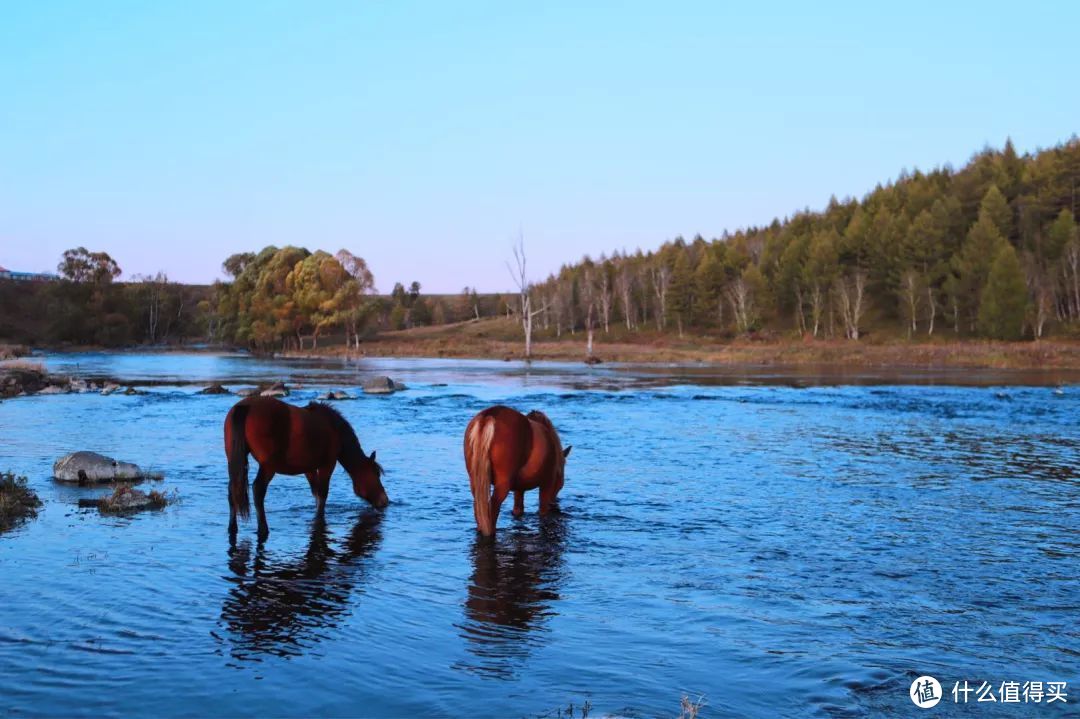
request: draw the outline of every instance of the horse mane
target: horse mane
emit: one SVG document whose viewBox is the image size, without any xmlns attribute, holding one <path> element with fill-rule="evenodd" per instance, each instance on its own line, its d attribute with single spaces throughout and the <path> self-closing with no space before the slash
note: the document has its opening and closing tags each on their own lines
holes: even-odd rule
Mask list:
<svg viewBox="0 0 1080 719">
<path fill-rule="evenodd" d="M 342 453 L 346 459 L 354 460 L 359 458 L 371 461 L 362 449 L 360 441 L 352 426 L 337 409 L 327 404 L 319 402 L 310 402 L 304 409 L 325 415 L 337 429 L 341 437 L 342 445 Z M 378 462 L 374 462 L 377 474 L 381 477 L 384 471 L 382 467 Z"/>
<path fill-rule="evenodd" d="M 535 422 L 543 426 L 550 442 L 554 446 L 556 453 L 556 472 L 561 476 L 564 467 L 563 456 L 563 450 L 559 435 L 550 419 L 542 412 L 538 410 L 532 410 L 526 415 L 527 419 Z"/>
</svg>

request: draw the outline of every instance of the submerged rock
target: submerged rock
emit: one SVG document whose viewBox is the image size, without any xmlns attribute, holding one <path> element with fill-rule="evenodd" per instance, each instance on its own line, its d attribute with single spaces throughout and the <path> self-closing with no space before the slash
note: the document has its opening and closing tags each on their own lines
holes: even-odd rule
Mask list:
<svg viewBox="0 0 1080 719">
<path fill-rule="evenodd" d="M 215 395 L 230 394 L 229 390 L 219 383 L 214 383 L 199 391 L 198 394 L 207 395 Z"/>
<path fill-rule="evenodd" d="M 259 393 L 258 389 L 252 388 L 243 388 L 236 391 L 235 394 L 240 397 L 248 397 L 253 396 Z"/>
<path fill-rule="evenodd" d="M 263 389 L 259 394 L 265 397 L 282 397 L 289 396 L 289 389 L 284 382 L 278 382 Z"/>
<path fill-rule="evenodd" d="M 370 394 L 390 394 L 394 392 L 403 390 L 406 388 L 404 384 L 396 382 L 387 376 L 379 376 L 370 378 L 363 383 L 363 392 Z"/>
<path fill-rule="evenodd" d="M 329 400 L 333 401 L 350 400 L 355 398 L 345 391 L 329 391 L 322 394 L 318 397 L 319 400 L 324 401 Z"/>
<path fill-rule="evenodd" d="M 138 481 L 146 479 L 163 479 L 163 474 L 145 471 L 133 463 L 121 462 L 94 452 L 80 451 L 65 456 L 57 460 L 54 465 L 54 478 L 60 481 L 84 484 L 121 481 Z"/>
</svg>

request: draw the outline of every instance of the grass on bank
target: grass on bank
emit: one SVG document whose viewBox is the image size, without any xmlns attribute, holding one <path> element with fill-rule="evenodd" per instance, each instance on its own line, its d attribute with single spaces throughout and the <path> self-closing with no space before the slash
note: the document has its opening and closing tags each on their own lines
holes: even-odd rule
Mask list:
<svg viewBox="0 0 1080 719">
<path fill-rule="evenodd" d="M 0 532 L 7 531 L 21 522 L 36 516 L 38 508 L 43 504 L 33 490 L 27 487 L 27 479 L 10 472 L 1 472 L 0 477 Z"/>
<path fill-rule="evenodd" d="M 1005 369 L 1080 369 L 1080 342 L 1068 339 L 1016 342 L 956 338 L 950 331 L 912 340 L 878 331 L 858 341 L 842 339 L 804 338 L 786 334 L 769 333 L 752 336 L 731 337 L 721 334 L 661 332 L 651 329 L 627 330 L 624 325 L 612 325 L 608 334 L 601 329 L 594 333 L 594 354 L 603 361 L 634 363 L 688 363 L 777 365 L 829 365 L 859 367 L 910 367 L 927 368 L 958 367 Z M 524 351 L 521 326 L 512 318 L 487 318 L 465 322 L 381 333 L 362 342 L 358 351 L 367 356 L 468 358 L 508 360 L 523 359 Z M 537 330 L 534 336 L 533 358 L 539 360 L 584 361 L 587 357 L 586 334 Z M 304 356 L 356 354 L 357 350 L 327 336 L 316 351 L 300 353 Z"/>
</svg>

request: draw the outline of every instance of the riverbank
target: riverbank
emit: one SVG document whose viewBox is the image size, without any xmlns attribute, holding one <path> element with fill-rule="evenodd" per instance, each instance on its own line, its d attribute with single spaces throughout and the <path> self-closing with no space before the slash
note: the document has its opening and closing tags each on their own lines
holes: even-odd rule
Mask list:
<svg viewBox="0 0 1080 719">
<path fill-rule="evenodd" d="M 796 338 L 776 335 L 732 338 L 710 335 L 687 335 L 681 338 L 676 334 L 611 327 L 611 333 L 595 332 L 593 357 L 601 363 L 702 365 L 874 369 L 923 369 L 1080 370 L 1080 340 L 1054 338 L 1039 341 L 1007 342 L 970 339 L 957 340 L 942 334 L 930 341 L 875 335 L 859 341 Z M 345 346 L 341 338 L 327 337 L 319 348 L 276 353 L 267 357 L 316 359 L 330 357 L 421 358 L 473 359 L 519 361 L 525 358 L 520 326 L 512 319 L 488 318 L 474 321 L 380 333 L 361 342 L 359 349 Z M 539 331 L 531 347 L 534 361 L 585 362 L 588 358 L 585 333 L 565 334 L 557 338 Z M 62 355 L 74 351 L 100 351 L 112 353 L 193 354 L 236 353 L 237 349 L 205 345 L 161 346 L 106 350 L 93 347 L 55 348 Z M 9 361 L 0 363 L 0 368 L 21 363 Z M 19 355 L 25 355 L 30 348 L 20 348 Z M 20 361 L 36 364 L 32 357 Z"/>
<path fill-rule="evenodd" d="M 1035 342 L 1009 342 L 941 339 L 932 342 L 885 339 L 862 341 L 782 338 L 738 339 L 643 332 L 628 333 L 613 328 L 611 333 L 595 332 L 593 356 L 602 362 L 788 366 L 843 366 L 857 368 L 1080 369 L 1080 341 L 1046 340 Z M 383 333 L 362 343 L 358 352 L 364 356 L 520 360 L 525 357 L 520 328 L 512 321 L 497 319 Z M 533 340 L 532 359 L 584 362 L 587 358 L 585 334 L 581 333 Z M 332 345 L 314 350 L 286 353 L 286 357 L 356 356 L 358 350 Z"/>
</svg>

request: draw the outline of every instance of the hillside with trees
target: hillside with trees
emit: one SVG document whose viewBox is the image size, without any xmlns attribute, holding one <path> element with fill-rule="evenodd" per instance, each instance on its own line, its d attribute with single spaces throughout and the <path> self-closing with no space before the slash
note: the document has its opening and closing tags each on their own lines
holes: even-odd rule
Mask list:
<svg viewBox="0 0 1080 719">
<path fill-rule="evenodd" d="M 542 330 L 559 337 L 569 331 L 608 332 L 613 324 L 623 324 L 628 332 L 708 333 L 732 336 L 750 333 L 859 340 L 868 331 L 913 339 L 940 336 L 1016 339 L 1075 334 L 1080 313 L 1080 248 L 1076 219 L 1080 171 L 1080 141 L 1074 139 L 1062 146 L 1020 157 L 1009 141 L 1001 151 L 985 149 L 960 170 L 944 167 L 928 172 L 904 173 L 894 182 L 876 187 L 861 200 L 831 200 L 823 211 L 804 211 L 761 227 L 750 227 L 712 240 L 675 238 L 655 251 L 587 258 L 532 286 L 533 305 L 543 309 L 536 318 Z"/>
</svg>

